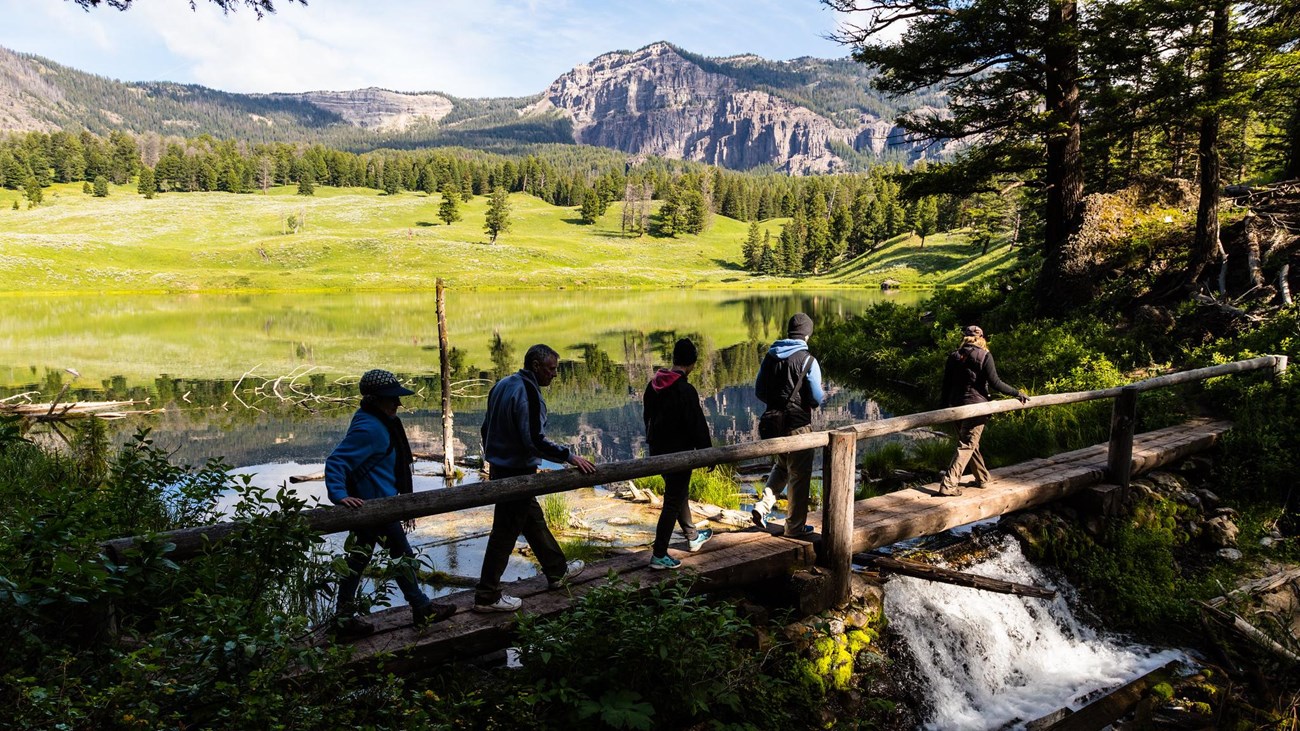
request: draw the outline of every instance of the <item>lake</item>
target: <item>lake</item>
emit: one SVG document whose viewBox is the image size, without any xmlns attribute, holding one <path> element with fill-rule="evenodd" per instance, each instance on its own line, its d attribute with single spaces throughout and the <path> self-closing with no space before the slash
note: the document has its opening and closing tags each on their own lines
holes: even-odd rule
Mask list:
<svg viewBox="0 0 1300 731">
<path fill-rule="evenodd" d="M 6 298 L 0 316 L 0 396 L 38 390 L 35 401 L 47 401 L 65 385 L 80 400 L 145 399 L 167 411 L 114 423 L 114 438 L 121 441 L 142 424 L 151 427 L 155 443 L 175 451 L 177 460 L 192 463 L 223 455 L 232 466 L 321 462 L 343 433 L 355 405 L 355 383 L 362 371 L 378 367 L 398 372 L 419 394 L 406 400 L 403 414 L 415 451 L 441 451 L 440 387 L 434 293 L 287 293 L 260 295 L 73 296 Z M 453 365 L 455 439 L 470 453 L 478 453 L 482 400 L 494 379 L 518 369 L 528 346 L 546 342 L 561 353 L 560 377 L 545 391 L 551 414 L 548 435 L 599 461 L 624 460 L 644 453 L 639 397 L 654 366 L 666 364 L 676 337 L 690 336 L 700 345 L 701 364 L 690 379 L 699 387 L 718 444 L 755 439 L 758 407 L 751 385 L 763 352 L 795 311 L 807 312 L 818 326 L 844 319 L 885 298 L 914 303 L 922 294 L 857 290 L 807 291 L 673 290 L 448 291 L 447 310 Z M 838 377 L 849 364 L 826 363 L 828 400 L 813 424 L 822 428 L 879 417 L 879 408 L 863 392 L 844 385 Z"/>
</svg>

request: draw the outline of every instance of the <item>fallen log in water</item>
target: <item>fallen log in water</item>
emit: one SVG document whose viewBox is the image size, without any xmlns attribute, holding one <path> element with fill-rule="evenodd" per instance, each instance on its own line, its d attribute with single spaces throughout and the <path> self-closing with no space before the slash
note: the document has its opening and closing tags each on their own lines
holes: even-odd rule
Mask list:
<svg viewBox="0 0 1300 731">
<path fill-rule="evenodd" d="M 141 401 L 70 402 L 63 404 L 57 401 L 50 403 L 16 403 L 0 402 L 0 415 L 14 416 L 38 422 L 64 421 L 94 417 L 106 420 L 122 419 L 129 416 L 161 413 L 165 409 L 128 409 L 132 406 L 149 403 L 148 399 Z"/>
<path fill-rule="evenodd" d="M 1056 591 L 1039 587 L 985 577 L 951 570 L 920 563 L 867 554 L 854 554 L 853 561 L 861 565 L 874 567 L 885 573 L 894 573 L 937 582 L 953 584 L 986 591 L 1036 598 L 1051 599 L 1056 597 Z"/>
<path fill-rule="evenodd" d="M 1167 680 L 1168 676 L 1181 664 L 1178 660 L 1171 662 L 1138 678 L 1078 710 L 1061 717 L 1062 711 L 1057 711 L 1041 719 L 1027 724 L 1025 728 L 1037 731 L 1100 731 L 1128 712 L 1141 701 L 1148 688 Z"/>
</svg>

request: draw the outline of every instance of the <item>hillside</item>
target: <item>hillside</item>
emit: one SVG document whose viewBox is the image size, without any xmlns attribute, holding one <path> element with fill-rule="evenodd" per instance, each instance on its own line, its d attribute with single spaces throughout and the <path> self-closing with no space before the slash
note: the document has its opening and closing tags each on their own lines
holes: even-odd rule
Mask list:
<svg viewBox="0 0 1300 731">
<path fill-rule="evenodd" d="M 166 194 L 150 201 L 118 187 L 107 199 L 84 195 L 76 184 L 53 185 L 40 209 L 11 209 L 19 193 L 0 189 L 0 235 L 7 244 L 0 260 L 0 292 L 191 291 L 277 291 L 339 289 L 427 290 L 437 276 L 458 287 L 551 288 L 565 287 L 788 286 L 792 279 L 750 276 L 738 264 L 748 224 L 719 215 L 701 236 L 630 238 L 620 233 L 621 207 L 616 202 L 596 225 L 581 225 L 576 209 L 553 206 L 526 194 L 512 194 L 512 229 L 491 245 L 482 231 L 487 199 L 478 196 L 463 206 L 464 219 L 448 227 L 436 219 L 439 196 L 411 193 L 387 196 L 368 189 L 318 187 L 316 197 L 301 198 L 292 187 L 273 188 L 269 195 L 213 193 Z M 1003 248 L 980 258 L 962 235 L 932 236 L 922 250 L 916 238 L 898 238 L 875 252 L 844 263 L 824 275 L 796 280 L 805 285 L 878 287 L 885 278 L 925 286 L 958 283 L 1014 264 L 1015 256 Z M 306 222 L 298 233 L 286 233 L 290 215 Z M 760 224 L 778 236 L 783 219 L 771 219 Z"/>
<path fill-rule="evenodd" d="M 656 156 L 705 162 L 739 170 L 771 169 L 800 174 L 862 169 L 877 161 L 910 161 L 925 154 L 921 148 L 903 142 L 892 121 L 902 109 L 943 106 L 943 97 L 928 94 L 891 101 L 870 89 L 871 72 L 852 61 L 803 58 L 780 63 L 746 55 L 712 60 L 661 41 L 638 50 L 607 53 L 560 76 L 549 88 L 529 97 L 464 99 L 434 92 L 409 93 L 377 88 L 268 94 L 235 94 L 198 86 L 161 82 L 121 82 L 73 69 L 49 60 L 0 48 L 0 131 L 89 130 L 101 135 L 114 131 L 261 141 L 318 142 L 353 151 L 450 145 L 515 153 L 545 143 L 600 145 L 637 157 Z"/>
</svg>

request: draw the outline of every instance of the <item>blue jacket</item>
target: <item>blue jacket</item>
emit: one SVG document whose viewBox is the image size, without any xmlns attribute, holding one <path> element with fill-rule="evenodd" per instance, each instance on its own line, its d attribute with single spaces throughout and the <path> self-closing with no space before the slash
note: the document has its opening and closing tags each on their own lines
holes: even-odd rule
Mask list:
<svg viewBox="0 0 1300 731">
<path fill-rule="evenodd" d="M 491 465 L 514 469 L 540 466 L 542 458 L 557 463 L 566 463 L 570 457 L 570 450 L 547 439 L 544 432 L 547 421 L 547 410 L 534 374 L 530 370 L 523 369 L 498 381 L 491 389 L 481 430 L 484 460 Z"/>
<path fill-rule="evenodd" d="M 808 350 L 807 343 L 800 339 L 781 339 L 773 343 L 760 366 L 755 383 L 756 396 L 770 408 L 784 408 L 787 415 L 787 428 L 792 429 L 808 425 L 811 421 L 811 410 L 821 405 L 825 398 L 820 367 L 816 359 L 808 353 L 807 358 L 811 360 L 798 392 L 794 391 L 795 382 L 799 380 L 799 374 L 791 364 L 791 357 L 799 352 Z M 803 366 L 803 358 L 799 358 L 798 365 Z"/>
<path fill-rule="evenodd" d="M 373 414 L 358 410 L 354 415 L 345 436 L 327 459 L 325 465 L 325 481 L 330 501 L 336 504 L 349 495 L 347 488 L 348 474 L 357 475 L 358 479 L 352 495 L 366 500 L 397 495 L 395 471 L 397 455 L 395 449 L 391 448 L 388 428 Z"/>
</svg>

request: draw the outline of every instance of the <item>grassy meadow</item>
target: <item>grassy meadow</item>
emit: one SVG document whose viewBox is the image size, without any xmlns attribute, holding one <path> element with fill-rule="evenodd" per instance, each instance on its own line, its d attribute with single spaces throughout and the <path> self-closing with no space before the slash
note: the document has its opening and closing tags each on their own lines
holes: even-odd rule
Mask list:
<svg viewBox="0 0 1300 731">
<path fill-rule="evenodd" d="M 272 188 L 267 194 L 166 193 L 148 201 L 131 186 L 114 186 L 106 199 L 84 194 L 79 183 L 47 187 L 43 204 L 30 210 L 18 191 L 0 189 L 0 292 L 23 293 L 162 292 L 234 292 L 331 290 L 424 290 L 439 276 L 456 288 L 687 287 L 877 286 L 891 278 L 908 287 L 959 284 L 1012 265 L 1017 255 L 1003 247 L 983 257 L 961 234 L 931 236 L 922 248 L 917 237 L 898 237 L 875 252 L 840 264 L 824 274 L 796 279 L 753 276 L 743 270 L 739 260 L 749 224 L 719 215 L 702 235 L 629 237 L 620 232 L 621 203 L 614 203 L 596 225 L 582 225 L 576 209 L 552 206 L 527 194 L 512 194 L 511 229 L 491 245 L 482 229 L 488 200 L 482 195 L 461 204 L 462 220 L 446 226 L 436 217 L 440 196 L 409 192 L 388 196 L 370 189 L 318 187 L 314 197 L 297 196 L 295 187 Z M 771 219 L 760 224 L 776 238 L 785 219 Z M 305 222 L 296 234 L 288 230 L 290 216 Z"/>
</svg>

